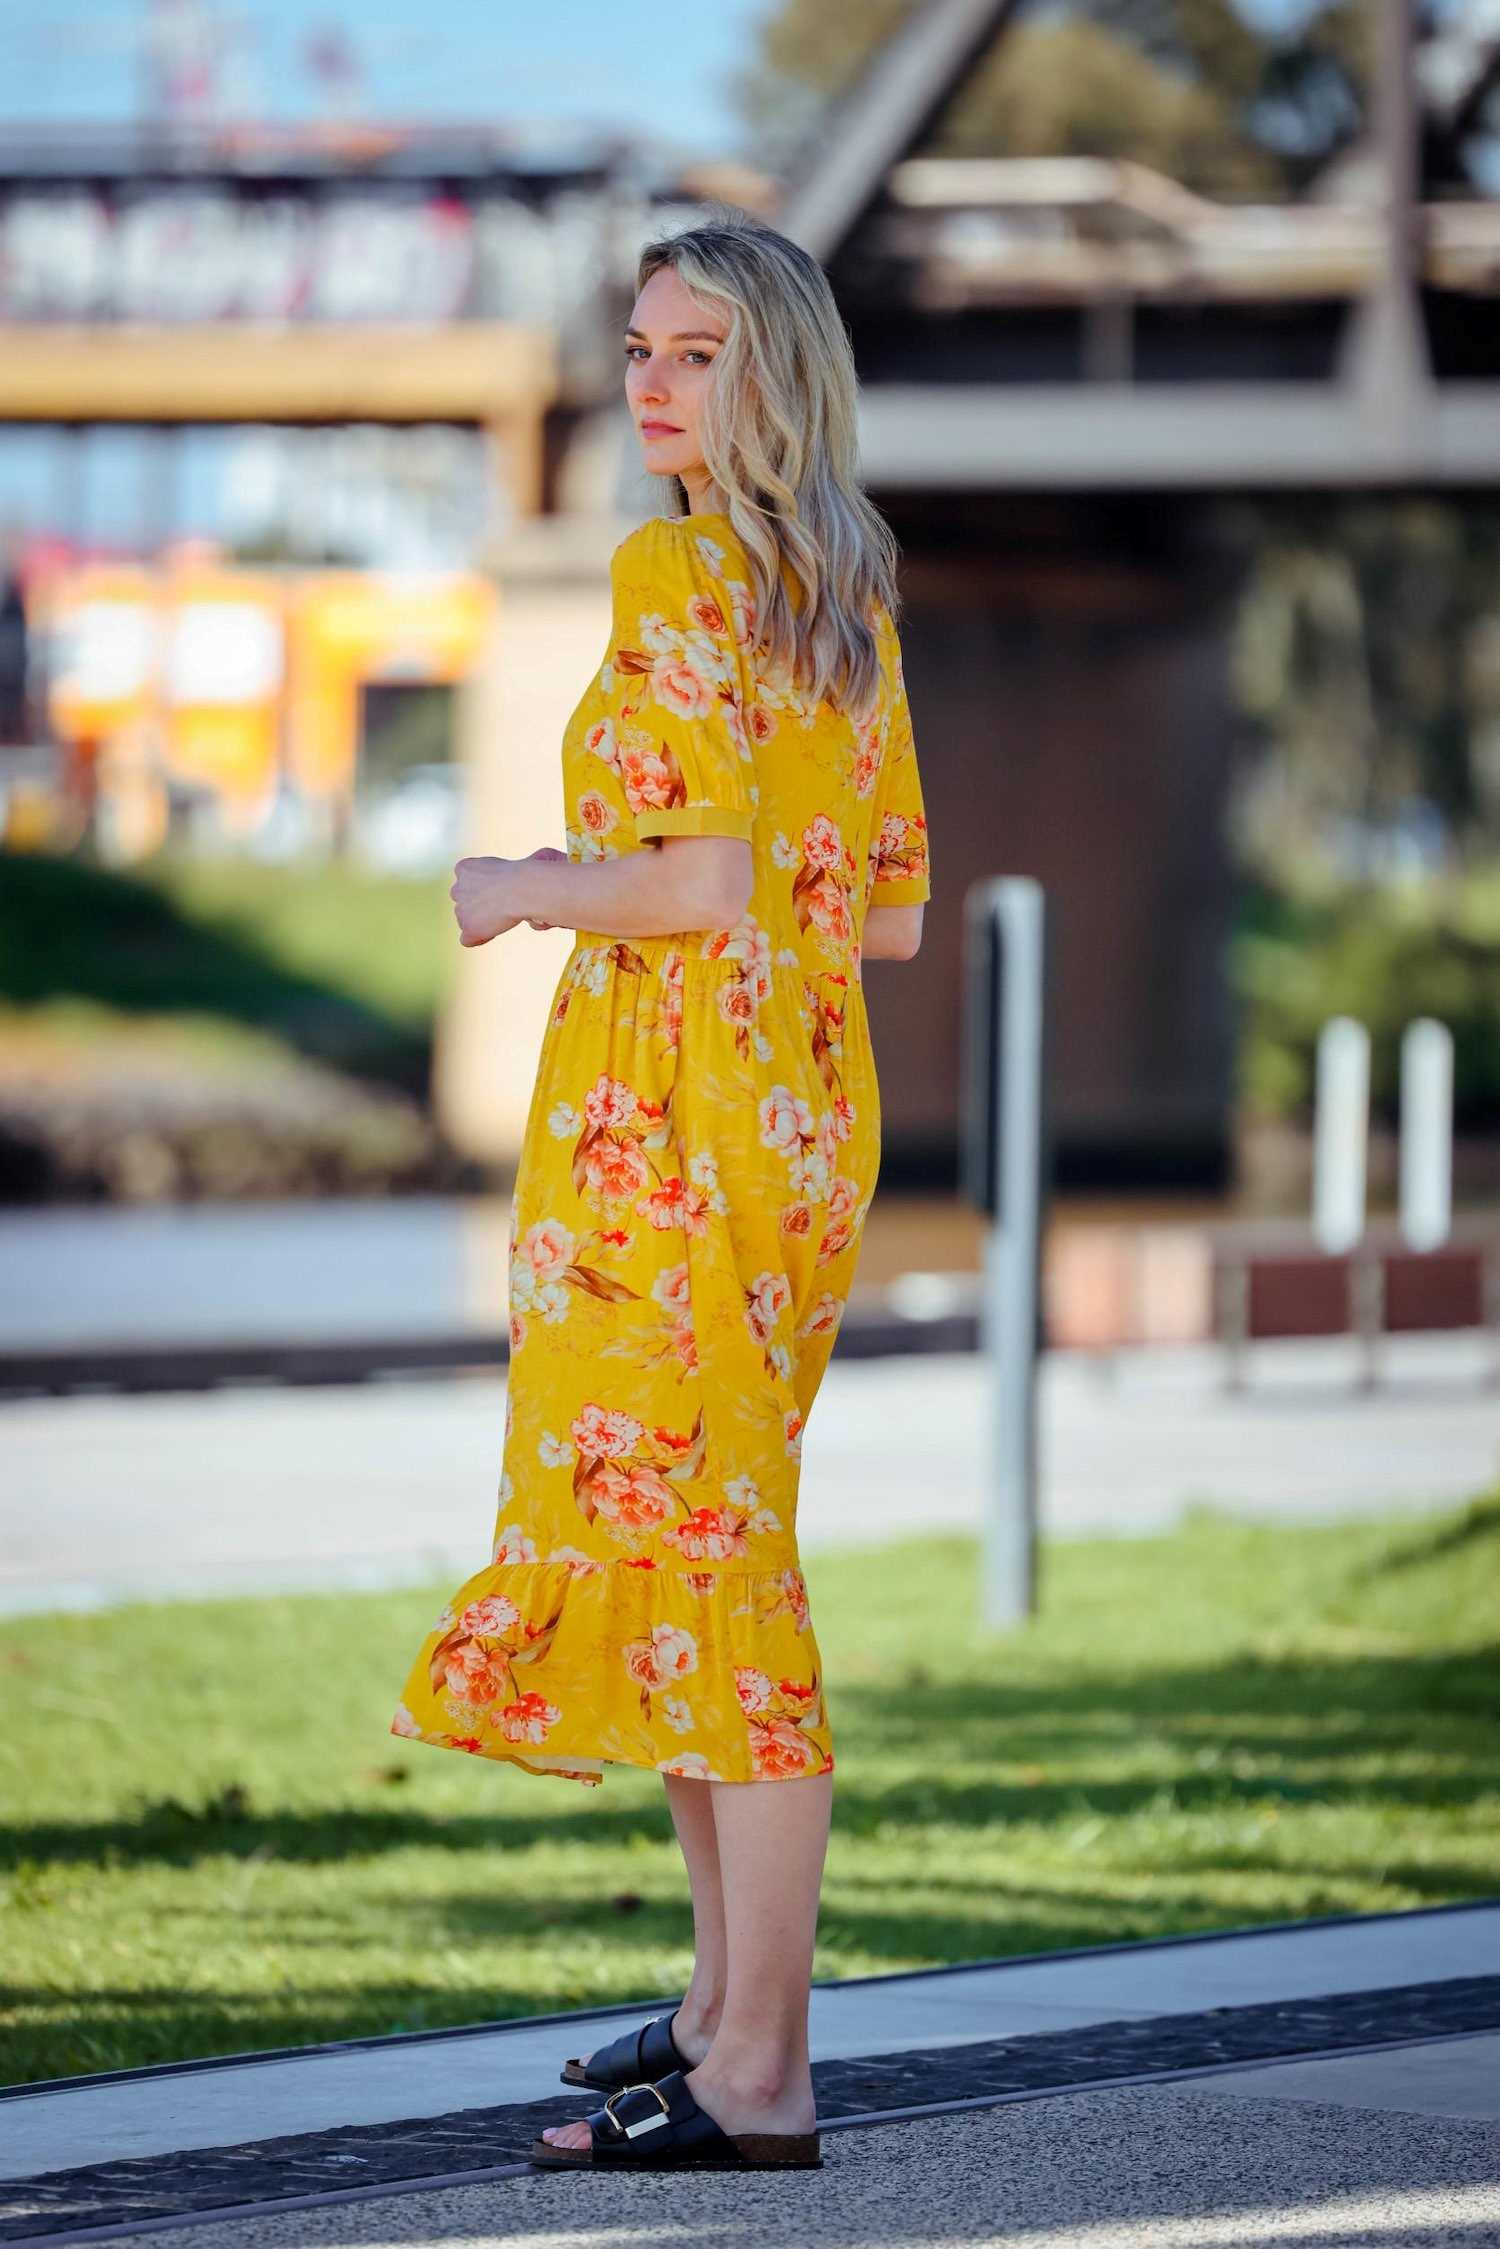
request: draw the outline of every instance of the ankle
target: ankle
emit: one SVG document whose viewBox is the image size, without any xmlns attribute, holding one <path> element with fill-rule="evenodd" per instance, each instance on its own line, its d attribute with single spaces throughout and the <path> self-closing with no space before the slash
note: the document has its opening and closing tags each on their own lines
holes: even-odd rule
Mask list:
<svg viewBox="0 0 1500 2249">
<path fill-rule="evenodd" d="M 722 2027 L 713 2039 L 710 2053 L 699 2067 L 712 2081 L 731 2086 L 744 2095 L 771 2103 L 810 2083 L 810 2059 L 805 2045 L 799 2041 L 768 2043 L 764 2034 L 726 2039 Z"/>
<path fill-rule="evenodd" d="M 677 2019 L 684 2030 L 711 2037 L 717 2030 L 723 2011 L 723 1993 L 700 1996 L 689 1987 L 677 2011 Z"/>
</svg>

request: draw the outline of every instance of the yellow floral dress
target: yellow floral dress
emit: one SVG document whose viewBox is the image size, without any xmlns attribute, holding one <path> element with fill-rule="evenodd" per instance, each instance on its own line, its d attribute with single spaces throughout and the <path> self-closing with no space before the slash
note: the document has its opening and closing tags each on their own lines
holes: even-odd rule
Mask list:
<svg viewBox="0 0 1500 2249">
<path fill-rule="evenodd" d="M 514 1189 L 509 1244 L 510 1351 L 504 1449 L 491 1558 L 456 1590 L 421 1646 L 390 1728 L 395 1735 L 597 1785 L 607 1762 L 726 1781 L 800 1777 L 834 1765 L 821 1662 L 795 1539 L 802 1434 L 842 1317 L 880 1164 L 880 1104 L 859 964 L 866 908 L 930 896 L 927 830 L 897 633 L 879 610 L 883 686 L 876 718 L 860 726 L 762 670 L 748 562 L 725 515 L 646 521 L 613 554 L 611 647 L 563 733 L 568 858 L 594 862 L 686 833 L 742 836 L 754 847 L 754 893 L 734 927 L 633 939 L 580 929 L 553 996 Z"/>
</svg>

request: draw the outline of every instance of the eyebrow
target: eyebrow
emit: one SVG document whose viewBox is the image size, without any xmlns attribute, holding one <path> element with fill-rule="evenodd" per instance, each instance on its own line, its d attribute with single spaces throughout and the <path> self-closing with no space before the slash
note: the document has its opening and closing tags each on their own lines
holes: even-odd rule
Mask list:
<svg viewBox="0 0 1500 2249">
<path fill-rule="evenodd" d="M 705 340 L 720 343 L 724 341 L 722 337 L 710 331 L 685 331 L 677 333 L 666 339 L 671 342 L 694 340 Z M 640 337 L 645 340 L 644 332 L 632 326 L 627 326 L 626 335 Z"/>
</svg>

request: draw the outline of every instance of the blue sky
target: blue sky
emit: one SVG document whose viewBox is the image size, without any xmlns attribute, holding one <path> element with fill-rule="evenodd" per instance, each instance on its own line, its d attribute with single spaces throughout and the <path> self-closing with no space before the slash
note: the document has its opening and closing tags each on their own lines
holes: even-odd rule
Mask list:
<svg viewBox="0 0 1500 2249">
<path fill-rule="evenodd" d="M 247 111 L 283 121 L 317 114 L 321 91 L 302 60 L 308 36 L 340 26 L 353 42 L 364 80 L 364 109 L 377 115 L 641 129 L 689 149 L 742 154 L 724 81 L 752 49 L 755 27 L 776 12 L 775 0 L 709 0 L 689 9 L 606 0 L 555 0 L 551 7 L 506 0 L 223 0 L 212 10 L 230 36 L 231 82 L 243 89 Z M 40 121 L 129 120 L 138 105 L 140 31 L 147 18 L 146 0 L 0 0 L 0 118 Z M 1317 0 L 1238 0 L 1244 14 L 1263 23 L 1295 20 L 1316 8 Z"/>
</svg>

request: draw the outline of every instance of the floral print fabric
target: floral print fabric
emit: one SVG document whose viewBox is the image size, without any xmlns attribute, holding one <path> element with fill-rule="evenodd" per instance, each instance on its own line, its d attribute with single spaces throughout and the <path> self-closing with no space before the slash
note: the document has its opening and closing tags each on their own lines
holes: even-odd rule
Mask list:
<svg viewBox="0 0 1500 2249">
<path fill-rule="evenodd" d="M 870 904 L 917 902 L 931 895 L 926 823 L 896 631 L 880 610 L 883 691 L 875 718 L 861 727 L 763 669 L 747 562 L 725 516 L 647 521 L 615 550 L 610 649 L 566 727 L 562 747 L 569 858 L 583 862 L 649 848 L 670 835 L 731 834 L 752 845 L 754 892 L 734 927 L 636 939 L 581 930 L 560 975 L 545 1031 L 511 1207 L 510 1356 L 503 1457 L 491 1558 L 457 1589 L 418 1650 L 391 1732 L 594 1785 L 610 1762 L 727 1781 L 801 1777 L 834 1764 L 820 1657 L 795 1541 L 801 1441 L 849 1293 L 879 1165 L 880 1098 L 860 976 L 861 934 Z"/>
</svg>

